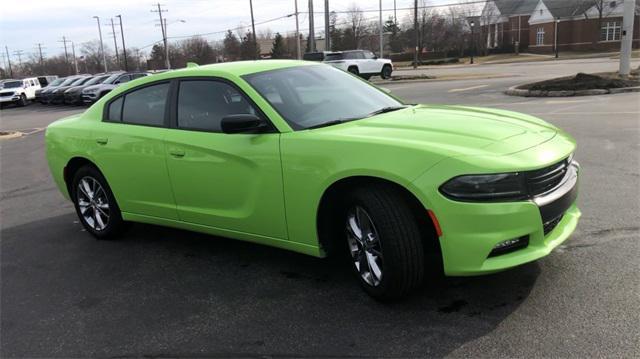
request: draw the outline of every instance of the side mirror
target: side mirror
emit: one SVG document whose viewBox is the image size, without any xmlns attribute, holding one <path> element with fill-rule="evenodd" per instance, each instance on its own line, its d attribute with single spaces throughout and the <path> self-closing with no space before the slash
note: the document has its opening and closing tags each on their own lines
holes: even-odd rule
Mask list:
<svg viewBox="0 0 640 359">
<path fill-rule="evenodd" d="M 221 128 L 223 132 L 228 134 L 249 133 L 259 133 L 263 132 L 269 128 L 268 123 L 264 119 L 252 114 L 237 114 L 233 115 L 229 115 L 222 118 L 221 123 Z"/>
</svg>

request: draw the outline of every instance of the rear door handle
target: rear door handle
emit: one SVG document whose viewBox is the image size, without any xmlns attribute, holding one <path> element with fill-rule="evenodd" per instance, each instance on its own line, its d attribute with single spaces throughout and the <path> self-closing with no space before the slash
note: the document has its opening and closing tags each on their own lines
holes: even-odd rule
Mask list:
<svg viewBox="0 0 640 359">
<path fill-rule="evenodd" d="M 169 150 L 169 154 L 174 157 L 180 158 L 185 156 L 185 151 L 181 149 L 177 149 L 175 148 Z"/>
<path fill-rule="evenodd" d="M 106 138 L 96 138 L 96 142 L 101 145 L 106 145 L 108 143 L 108 139 Z"/>
</svg>

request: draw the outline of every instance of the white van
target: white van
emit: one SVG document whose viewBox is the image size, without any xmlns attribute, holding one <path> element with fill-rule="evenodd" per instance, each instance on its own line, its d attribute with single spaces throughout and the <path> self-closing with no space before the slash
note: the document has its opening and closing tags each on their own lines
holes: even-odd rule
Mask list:
<svg viewBox="0 0 640 359">
<path fill-rule="evenodd" d="M 3 87 L 0 91 L 0 105 L 4 106 L 7 103 L 13 103 L 19 106 L 26 106 L 30 101 L 35 99 L 35 94 L 36 90 L 41 88 L 40 82 L 36 76 L 31 78 L 27 78 L 20 80 L 7 80 L 3 82 Z"/>
</svg>

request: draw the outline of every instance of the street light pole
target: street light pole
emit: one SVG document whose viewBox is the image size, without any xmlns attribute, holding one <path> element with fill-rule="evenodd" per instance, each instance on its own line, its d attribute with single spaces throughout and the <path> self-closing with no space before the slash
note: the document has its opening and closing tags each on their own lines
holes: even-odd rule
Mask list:
<svg viewBox="0 0 640 359">
<path fill-rule="evenodd" d="M 414 61 L 413 68 L 417 70 L 418 60 L 419 42 L 418 35 L 419 37 L 418 24 L 418 0 L 414 0 L 414 32 L 415 42 Z"/>
<path fill-rule="evenodd" d="M 296 31 L 296 37 L 297 57 L 298 61 L 302 58 L 301 53 L 301 45 L 299 29 L 299 15 L 297 3 L 297 0 L 294 0 L 295 11 Z"/>
<path fill-rule="evenodd" d="M 382 0 L 379 0 L 379 57 L 383 59 L 383 49 L 384 45 L 383 32 L 382 8 Z"/>
<path fill-rule="evenodd" d="M 119 69 L 120 68 L 119 57 L 117 43 L 117 34 L 115 33 L 115 29 L 114 25 L 113 18 L 110 19 L 111 24 L 113 37 L 114 43 L 115 52 L 116 58 L 116 65 Z"/>
<path fill-rule="evenodd" d="M 474 60 L 475 44 L 474 30 L 475 26 L 475 21 L 472 20 L 470 24 L 471 28 L 471 47 L 470 60 L 470 64 L 474 64 Z"/>
<path fill-rule="evenodd" d="M 106 56 L 104 51 L 103 40 L 101 30 L 100 20 L 98 16 L 93 16 L 97 21 L 99 32 L 100 43 L 100 47 L 102 55 L 103 61 L 104 71 L 105 73 L 108 72 L 107 64 L 106 60 Z"/>
<path fill-rule="evenodd" d="M 118 15 L 116 16 L 117 18 L 118 16 L 120 25 L 122 42 L 123 51 L 124 63 L 125 71 L 128 71 L 127 52 L 126 54 L 125 40 L 124 36 L 122 19 L 121 15 Z"/>
<path fill-rule="evenodd" d="M 621 33 L 621 44 L 620 59 L 619 74 L 623 77 L 628 77 L 630 73 L 630 62 L 634 28 L 634 6 L 636 2 L 633 0 L 625 0 L 623 6 L 623 19 Z"/>
<path fill-rule="evenodd" d="M 555 22 L 555 38 L 554 42 L 555 52 L 555 56 L 556 60 L 559 56 L 558 41 L 558 31 L 560 19 L 558 17 Z"/>
</svg>

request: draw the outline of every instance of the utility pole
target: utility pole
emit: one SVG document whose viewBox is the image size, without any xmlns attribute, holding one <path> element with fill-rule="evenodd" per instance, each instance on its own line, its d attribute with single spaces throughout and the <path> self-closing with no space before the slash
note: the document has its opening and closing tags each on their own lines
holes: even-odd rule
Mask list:
<svg viewBox="0 0 640 359">
<path fill-rule="evenodd" d="M 157 12 L 159 16 L 160 22 L 160 26 L 162 30 L 163 41 L 165 49 L 165 65 L 167 69 L 171 68 L 169 56 L 169 51 L 168 46 L 166 26 L 166 19 L 163 19 L 162 13 L 169 11 L 160 7 L 163 6 L 159 3 L 157 3 L 157 10 L 151 10 L 151 12 Z"/>
<path fill-rule="evenodd" d="M 394 22 L 397 26 L 397 15 L 396 8 L 397 10 L 396 4 L 396 0 L 394 0 Z"/>
<path fill-rule="evenodd" d="M 250 4 L 251 23 L 252 25 L 252 37 L 254 48 L 253 50 L 254 54 L 253 54 L 255 59 L 258 59 L 259 54 L 258 53 L 257 39 L 255 29 L 255 25 L 253 11 L 252 0 L 249 0 Z"/>
<path fill-rule="evenodd" d="M 419 41 L 418 36 L 419 38 L 418 23 L 418 0 L 414 0 L 414 30 L 415 44 L 414 59 L 413 68 L 417 70 L 418 60 L 418 53 Z"/>
<path fill-rule="evenodd" d="M 623 77 L 628 77 L 630 73 L 630 60 L 631 56 L 634 22 L 634 12 L 635 0 L 624 0 L 623 16 L 623 20 L 621 32 L 621 42 L 620 63 L 619 74 Z"/>
<path fill-rule="evenodd" d="M 125 39 L 123 30 L 123 26 L 122 19 L 121 15 L 119 15 L 115 16 L 119 18 L 120 29 L 122 41 L 123 52 L 124 62 L 125 71 L 128 71 L 128 65 L 126 49 L 125 44 Z"/>
<path fill-rule="evenodd" d="M 120 65 L 119 58 L 117 43 L 117 39 L 113 19 L 114 18 L 110 18 L 111 25 L 112 29 L 112 34 L 114 42 L 115 53 L 116 57 L 116 64 L 119 69 Z"/>
<path fill-rule="evenodd" d="M 13 77 L 12 66 L 11 67 L 11 62 L 9 54 L 8 48 L 9 47 L 5 46 L 6 53 L 8 65 L 10 76 L 11 77 Z"/>
<path fill-rule="evenodd" d="M 75 52 L 75 47 L 74 42 L 71 42 L 72 48 L 73 63 L 74 63 L 75 74 L 77 75 L 79 71 L 78 69 L 77 58 Z"/>
<path fill-rule="evenodd" d="M 297 0 L 294 0 L 295 10 L 296 30 L 296 41 L 297 55 L 297 59 L 300 60 L 302 59 L 301 52 L 301 45 L 299 27 L 299 15 L 297 3 Z"/>
<path fill-rule="evenodd" d="M 44 66 L 44 63 L 42 49 L 42 43 L 37 43 L 36 45 L 38 48 L 39 56 L 39 60 L 41 68 L 45 67 Z"/>
<path fill-rule="evenodd" d="M 139 49 L 135 49 L 136 55 L 136 70 L 140 70 L 140 53 Z"/>
<path fill-rule="evenodd" d="M 71 42 L 69 40 L 68 41 L 64 35 L 62 38 L 63 39 L 58 41 L 58 42 L 62 42 L 64 47 L 65 56 L 66 68 L 66 72 L 68 73 L 70 63 L 69 65 L 69 63 L 67 46 L 67 42 Z"/>
<path fill-rule="evenodd" d="M 99 31 L 100 45 L 101 52 L 103 61 L 104 71 L 105 73 L 108 72 L 106 57 L 103 44 L 103 40 L 101 30 L 100 20 L 98 16 L 93 16 L 97 21 Z"/>
<path fill-rule="evenodd" d="M 560 20 L 558 17 L 554 22 L 555 22 L 554 41 L 554 46 L 555 56 L 556 60 L 559 56 L 558 41 L 558 31 Z"/>
<path fill-rule="evenodd" d="M 475 20 L 472 20 L 470 24 L 471 28 L 471 47 L 470 60 L 470 64 L 474 64 L 475 43 L 474 29 L 475 27 Z"/>
<path fill-rule="evenodd" d="M 15 52 L 14 50 L 14 55 L 18 57 L 19 65 L 22 66 L 22 62 L 21 57 L 24 52 L 23 50 L 16 50 Z"/>
<path fill-rule="evenodd" d="M 382 8 L 382 0 L 379 0 L 379 43 L 380 41 L 379 48 L 379 57 L 383 59 L 384 40 L 383 29 Z"/>
<path fill-rule="evenodd" d="M 331 40 L 330 35 L 330 28 L 329 7 L 329 0 L 325 0 L 324 3 L 324 9 L 325 15 L 324 13 L 325 21 L 325 51 L 330 51 L 331 47 L 330 45 Z"/>
<path fill-rule="evenodd" d="M 308 40 L 309 42 L 308 47 L 310 52 L 315 52 L 316 50 L 315 42 L 314 25 L 313 0 L 309 0 L 308 4 L 309 30 Z"/>
</svg>

